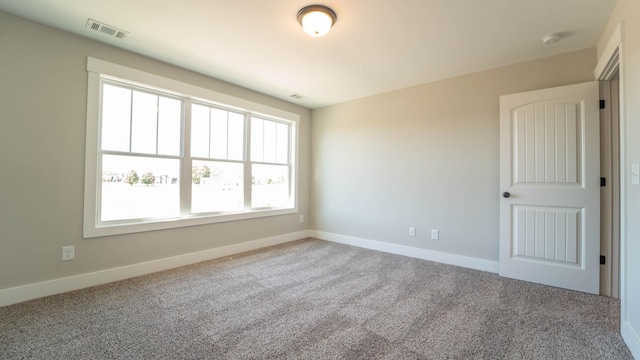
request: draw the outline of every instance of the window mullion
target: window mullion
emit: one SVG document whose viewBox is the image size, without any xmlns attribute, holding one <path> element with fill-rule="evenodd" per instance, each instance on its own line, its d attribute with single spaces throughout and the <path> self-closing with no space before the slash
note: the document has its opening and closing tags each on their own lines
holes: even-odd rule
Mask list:
<svg viewBox="0 0 640 360">
<path fill-rule="evenodd" d="M 263 118 L 262 120 L 262 124 L 263 128 L 262 135 L 262 161 L 265 162 L 266 144 L 266 122 Z"/>
<path fill-rule="evenodd" d="M 185 99 L 183 102 L 183 106 L 182 153 L 180 187 L 180 194 L 181 214 L 184 216 L 191 214 L 192 183 L 191 172 L 192 165 L 191 150 L 191 115 L 192 103 L 190 99 Z"/>
<path fill-rule="evenodd" d="M 169 155 L 155 154 L 140 153 L 132 152 L 126 152 L 106 150 L 102 150 L 101 153 L 103 155 L 115 155 L 119 156 L 138 157 L 142 158 L 165 159 L 181 159 L 182 156 Z"/>
<path fill-rule="evenodd" d="M 278 126 L 281 124 L 277 123 L 276 122 L 275 132 L 276 130 L 275 139 L 275 157 L 274 162 L 276 163 L 280 163 L 279 160 L 279 152 L 280 148 L 279 145 L 281 140 L 280 138 L 280 134 Z"/>
<path fill-rule="evenodd" d="M 129 147 L 128 152 L 132 152 L 133 132 L 133 110 L 134 104 L 133 99 L 134 101 L 133 94 L 133 90 L 130 90 L 131 93 L 130 98 L 130 102 L 129 127 L 130 125 L 129 134 Z"/>
<path fill-rule="evenodd" d="M 294 198 L 295 185 L 294 177 L 292 159 L 293 161 L 292 150 L 293 145 L 292 141 L 293 131 L 293 127 L 290 123 L 287 127 L 288 127 L 288 133 L 287 131 L 288 136 L 286 140 L 288 145 L 287 148 L 287 158 L 288 174 L 289 178 L 288 179 L 289 199 Z"/>
<path fill-rule="evenodd" d="M 231 113 L 227 112 L 226 113 L 225 127 L 226 133 L 226 144 L 225 151 L 224 155 L 225 159 L 229 159 L 229 114 Z"/>
<path fill-rule="evenodd" d="M 156 130 L 155 153 L 158 154 L 159 145 L 159 141 L 160 115 L 160 97 L 156 95 Z"/>
<path fill-rule="evenodd" d="M 211 135 L 212 120 L 211 117 L 211 109 L 212 108 L 208 107 L 208 114 L 209 112 L 208 121 L 208 158 L 212 158 L 211 149 L 212 144 L 211 143 L 212 140 Z"/>
<path fill-rule="evenodd" d="M 252 164 L 250 156 L 251 152 L 251 123 L 249 114 L 245 114 L 244 119 L 244 128 L 245 132 L 244 134 L 245 150 L 243 155 L 244 167 L 245 170 L 244 187 L 245 210 L 251 209 L 252 199 Z"/>
</svg>

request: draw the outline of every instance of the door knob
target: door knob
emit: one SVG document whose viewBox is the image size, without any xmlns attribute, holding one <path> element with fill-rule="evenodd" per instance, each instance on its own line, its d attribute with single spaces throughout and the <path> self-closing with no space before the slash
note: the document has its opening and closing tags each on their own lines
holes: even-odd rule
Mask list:
<svg viewBox="0 0 640 360">
<path fill-rule="evenodd" d="M 501 195 L 503 196 L 501 197 L 508 198 L 510 197 L 510 193 L 508 192 L 503 192 Z"/>
</svg>

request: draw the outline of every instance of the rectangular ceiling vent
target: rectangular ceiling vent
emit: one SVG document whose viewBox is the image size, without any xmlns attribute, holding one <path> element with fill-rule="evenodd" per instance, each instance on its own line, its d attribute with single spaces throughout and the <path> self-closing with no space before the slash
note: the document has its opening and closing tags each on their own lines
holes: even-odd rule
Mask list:
<svg viewBox="0 0 640 360">
<path fill-rule="evenodd" d="M 124 39 L 128 34 L 128 32 L 118 29 L 112 26 L 101 23 L 92 19 L 88 19 L 87 23 L 85 27 L 92 30 L 101 32 L 110 36 L 115 37 L 119 39 Z"/>
</svg>

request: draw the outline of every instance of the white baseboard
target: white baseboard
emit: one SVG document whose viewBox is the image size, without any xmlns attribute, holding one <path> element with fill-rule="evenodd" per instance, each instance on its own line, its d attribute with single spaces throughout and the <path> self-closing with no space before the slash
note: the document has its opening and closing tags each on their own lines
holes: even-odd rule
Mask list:
<svg viewBox="0 0 640 360">
<path fill-rule="evenodd" d="M 482 259 L 383 242 L 325 232 L 313 230 L 307 230 L 216 248 L 115 268 L 88 273 L 10 288 L 0 290 L 0 306 L 5 306 L 38 298 L 144 275 L 204 261 L 288 242 L 309 237 L 344 244 L 390 253 L 494 273 L 498 273 L 498 262 Z"/>
<path fill-rule="evenodd" d="M 275 236 L 197 252 L 170 257 L 126 266 L 104 270 L 67 277 L 0 290 L 0 307 L 18 303 L 46 296 L 57 294 L 135 277 L 213 259 L 297 240 L 312 236 L 311 232 L 307 230 L 298 232 Z"/>
<path fill-rule="evenodd" d="M 640 360 L 640 337 L 629 322 L 625 321 L 623 325 L 622 336 L 630 351 L 633 357 Z"/>
<path fill-rule="evenodd" d="M 375 250 L 400 255 L 452 265 L 494 273 L 498 273 L 499 267 L 499 263 L 495 261 L 435 251 L 419 248 L 377 241 L 326 232 L 311 230 L 310 236 L 318 239 Z"/>
</svg>

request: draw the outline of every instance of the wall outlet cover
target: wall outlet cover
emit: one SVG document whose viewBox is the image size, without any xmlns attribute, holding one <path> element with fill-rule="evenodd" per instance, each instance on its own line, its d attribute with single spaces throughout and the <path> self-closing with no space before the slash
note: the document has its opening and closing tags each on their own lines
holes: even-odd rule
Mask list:
<svg viewBox="0 0 640 360">
<path fill-rule="evenodd" d="M 74 260 L 75 256 L 75 247 L 73 246 L 66 246 L 62 247 L 62 261 L 65 261 Z"/>
</svg>

